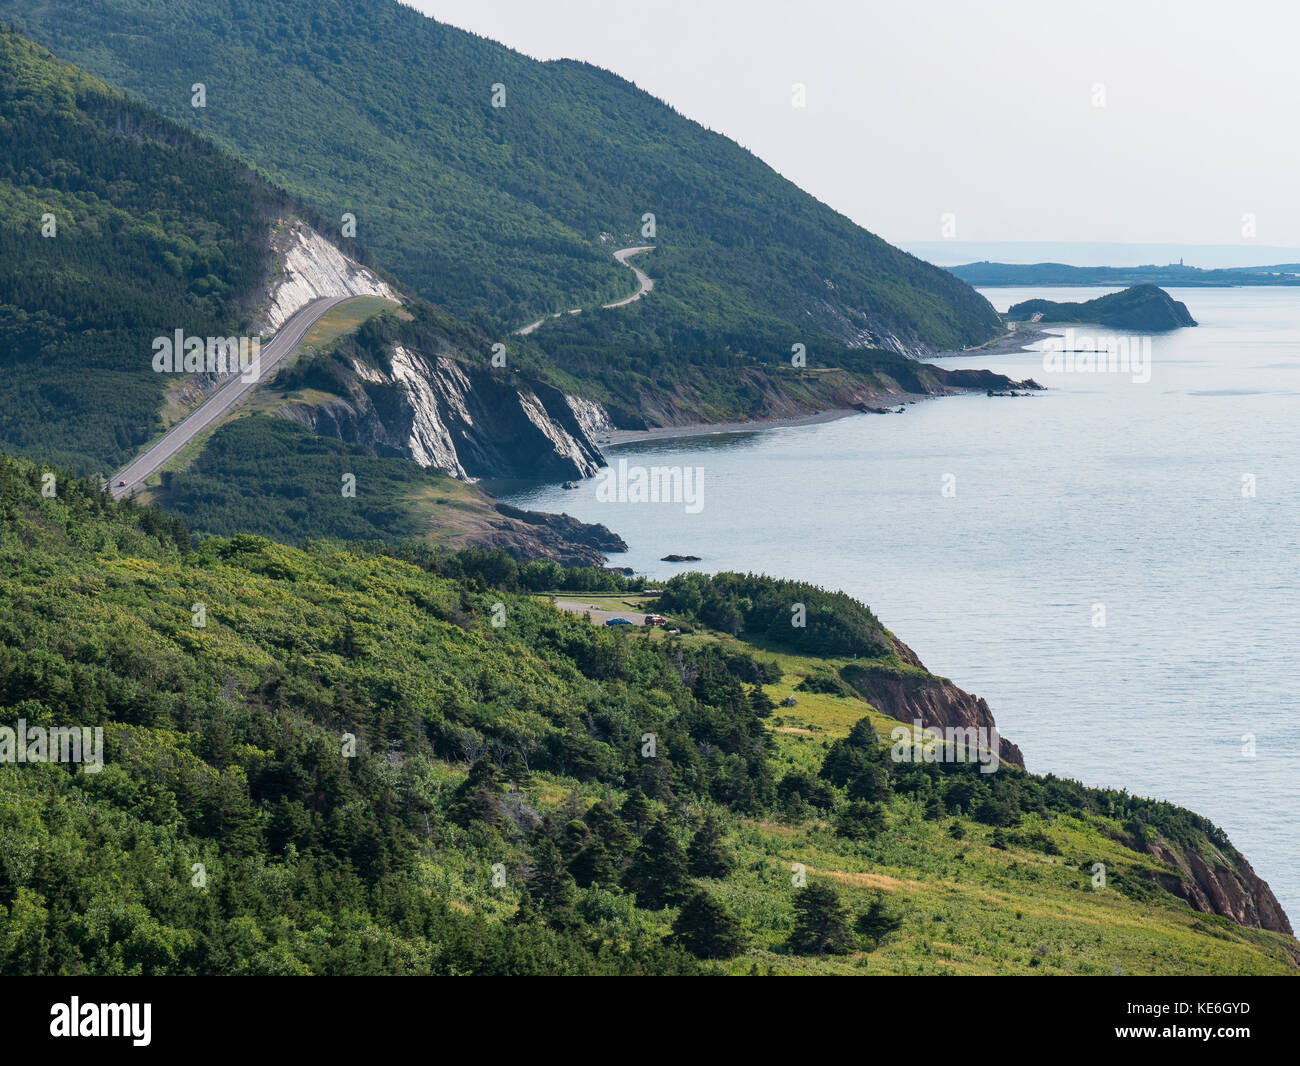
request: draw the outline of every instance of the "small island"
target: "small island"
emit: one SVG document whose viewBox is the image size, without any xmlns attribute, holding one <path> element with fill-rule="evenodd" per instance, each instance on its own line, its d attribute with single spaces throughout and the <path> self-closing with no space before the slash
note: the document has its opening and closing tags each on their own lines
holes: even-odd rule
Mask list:
<svg viewBox="0 0 1300 1066">
<path fill-rule="evenodd" d="M 1162 331 L 1197 325 L 1184 303 L 1174 300 L 1167 292 L 1155 285 L 1145 284 L 1135 286 L 1088 301 L 1080 302 L 1058 302 L 1042 299 L 1032 299 L 1013 305 L 1004 316 L 1009 321 L 1029 321 L 1041 323 L 1093 323 L 1107 327 L 1147 331 Z"/>
</svg>

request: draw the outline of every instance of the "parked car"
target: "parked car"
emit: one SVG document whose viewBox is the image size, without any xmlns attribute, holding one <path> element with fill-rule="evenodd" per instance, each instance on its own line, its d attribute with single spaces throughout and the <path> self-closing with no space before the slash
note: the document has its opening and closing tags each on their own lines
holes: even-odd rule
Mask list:
<svg viewBox="0 0 1300 1066">
<path fill-rule="evenodd" d="M 646 625 L 659 626 L 664 626 L 667 622 L 666 617 L 656 614 L 650 614 L 646 616 L 645 621 Z"/>
<path fill-rule="evenodd" d="M 633 625 L 634 623 L 624 618 L 618 617 L 616 618 L 608 619 L 605 623 L 606 626 Z"/>
</svg>

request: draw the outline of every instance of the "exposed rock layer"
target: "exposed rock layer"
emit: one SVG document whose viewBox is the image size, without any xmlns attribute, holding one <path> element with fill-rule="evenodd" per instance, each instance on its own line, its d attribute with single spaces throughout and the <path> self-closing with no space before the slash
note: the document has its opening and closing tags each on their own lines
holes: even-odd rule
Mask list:
<svg viewBox="0 0 1300 1066">
<path fill-rule="evenodd" d="M 269 297 L 257 316 L 257 323 L 268 332 L 274 332 L 298 310 L 313 300 L 323 297 L 358 296 L 376 296 L 396 301 L 400 298 L 378 275 L 350 259 L 331 243 L 302 221 L 294 219 L 282 231 L 272 236 L 272 247 L 277 256 L 277 270 L 269 285 Z"/>
<path fill-rule="evenodd" d="M 483 368 L 445 356 L 430 356 L 398 345 L 390 351 L 386 369 L 353 359 L 346 395 L 321 403 L 293 403 L 278 411 L 319 433 L 356 443 L 381 456 L 401 456 L 460 477 L 570 478 L 591 476 L 604 462 L 586 427 L 609 423 L 599 405 L 575 399 L 549 386 L 502 378 Z"/>
<path fill-rule="evenodd" d="M 948 680 L 928 673 L 907 673 L 885 667 L 862 667 L 850 664 L 841 671 L 843 678 L 878 710 L 908 724 L 919 719 L 924 727 L 982 728 L 989 731 L 997 727 L 994 718 L 985 700 L 964 691 Z M 999 759 L 1024 769 L 1024 759 L 1019 747 L 1000 735 Z M 923 672 L 924 666 L 910 648 L 895 637 L 890 637 L 900 661 Z"/>
<path fill-rule="evenodd" d="M 503 549 L 519 561 L 543 557 L 553 559 L 566 566 L 603 566 L 606 561 L 604 552 L 626 552 L 628 544 L 604 525 L 584 523 L 566 514 L 552 514 L 523 510 L 498 502 L 495 507 L 498 518 L 490 520 L 487 524 L 463 535 L 456 544 Z"/>
<path fill-rule="evenodd" d="M 1177 872 L 1156 877 L 1159 884 L 1200 912 L 1224 916 L 1244 926 L 1291 934 L 1292 928 L 1286 915 L 1267 883 L 1258 877 L 1243 855 L 1229 857 L 1217 851 L 1211 858 L 1212 862 L 1191 850 L 1181 851 L 1163 839 L 1149 845 L 1147 851 Z"/>
</svg>

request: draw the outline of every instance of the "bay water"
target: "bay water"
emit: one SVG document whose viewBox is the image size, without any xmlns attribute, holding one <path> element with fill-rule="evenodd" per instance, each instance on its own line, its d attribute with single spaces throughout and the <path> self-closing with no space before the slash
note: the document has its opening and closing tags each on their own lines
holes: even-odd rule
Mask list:
<svg viewBox="0 0 1300 1066">
<path fill-rule="evenodd" d="M 1172 289 L 1200 325 L 1131 339 L 1134 356 L 1149 349 L 1150 364 L 1113 372 L 1046 367 L 1043 351 L 948 358 L 947 367 L 982 367 L 1045 384 L 1048 390 L 1020 398 L 968 394 L 914 403 L 901 414 L 858 415 L 819 424 L 666 439 L 609 447 L 609 462 L 697 469 L 702 491 L 698 505 L 609 501 L 594 478 L 569 491 L 556 484 L 491 485 L 510 504 L 605 523 L 631 546 L 609 563 L 662 579 L 687 569 L 756 571 L 842 589 L 865 602 L 936 673 L 987 699 L 1003 734 L 1021 746 L 1029 769 L 1170 800 L 1219 823 L 1272 887 L 1294 923 L 1300 921 L 1300 644 L 1300 288 Z M 1023 299 L 1087 300 L 1111 289 L 986 289 L 999 311 Z M 1080 326 L 1070 343 L 1112 337 L 1116 331 Z M 699 555 L 699 563 L 661 563 L 668 553 Z"/>
</svg>

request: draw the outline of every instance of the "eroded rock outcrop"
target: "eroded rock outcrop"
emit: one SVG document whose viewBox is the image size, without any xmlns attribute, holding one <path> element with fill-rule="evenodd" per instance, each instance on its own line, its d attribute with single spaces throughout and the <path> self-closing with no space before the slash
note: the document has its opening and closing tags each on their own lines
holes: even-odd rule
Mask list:
<svg viewBox="0 0 1300 1066">
<path fill-rule="evenodd" d="M 277 413 L 306 425 L 315 432 L 362 445 L 380 456 L 401 456 L 461 478 L 504 477 L 568 479 L 593 475 L 604 461 L 587 428 L 609 423 L 600 405 L 577 400 L 550 386 L 497 377 L 487 369 L 443 355 L 431 356 L 398 344 L 387 352 L 387 366 L 376 366 L 364 360 L 352 358 L 346 381 L 334 380 L 343 394 L 327 402 L 285 404 Z"/>
<path fill-rule="evenodd" d="M 604 552 L 627 552 L 628 546 L 619 536 L 601 524 L 587 524 L 566 514 L 554 514 L 522 510 L 503 503 L 495 503 L 496 516 L 454 540 L 452 545 L 501 548 L 520 561 L 542 557 L 551 558 L 566 566 L 603 566 L 606 560 Z"/>
<path fill-rule="evenodd" d="M 843 679 L 880 711 L 908 724 L 919 719 L 923 727 L 995 729 L 996 723 L 986 701 L 961 689 L 947 679 L 930 674 L 910 648 L 895 637 L 890 637 L 896 656 L 911 670 L 900 670 L 886 666 L 859 666 L 851 663 L 840 672 Z M 1000 735 L 999 759 L 1024 769 L 1024 756 L 1016 745 Z"/>
<path fill-rule="evenodd" d="M 272 236 L 271 243 L 277 258 L 277 269 L 269 284 L 267 301 L 259 310 L 256 321 L 267 333 L 273 333 L 300 308 L 318 297 L 373 296 L 399 301 L 398 294 L 372 271 L 350 259 L 333 244 L 301 220 L 293 220 Z"/>
<path fill-rule="evenodd" d="M 1213 850 L 1209 859 L 1190 849 L 1181 849 L 1164 839 L 1147 845 L 1147 852 L 1176 871 L 1155 878 L 1162 887 L 1185 901 L 1197 911 L 1224 916 L 1244 926 L 1292 935 L 1290 922 L 1267 883 L 1257 876 L 1248 862 L 1241 854 L 1227 855 L 1217 848 Z"/>
</svg>

